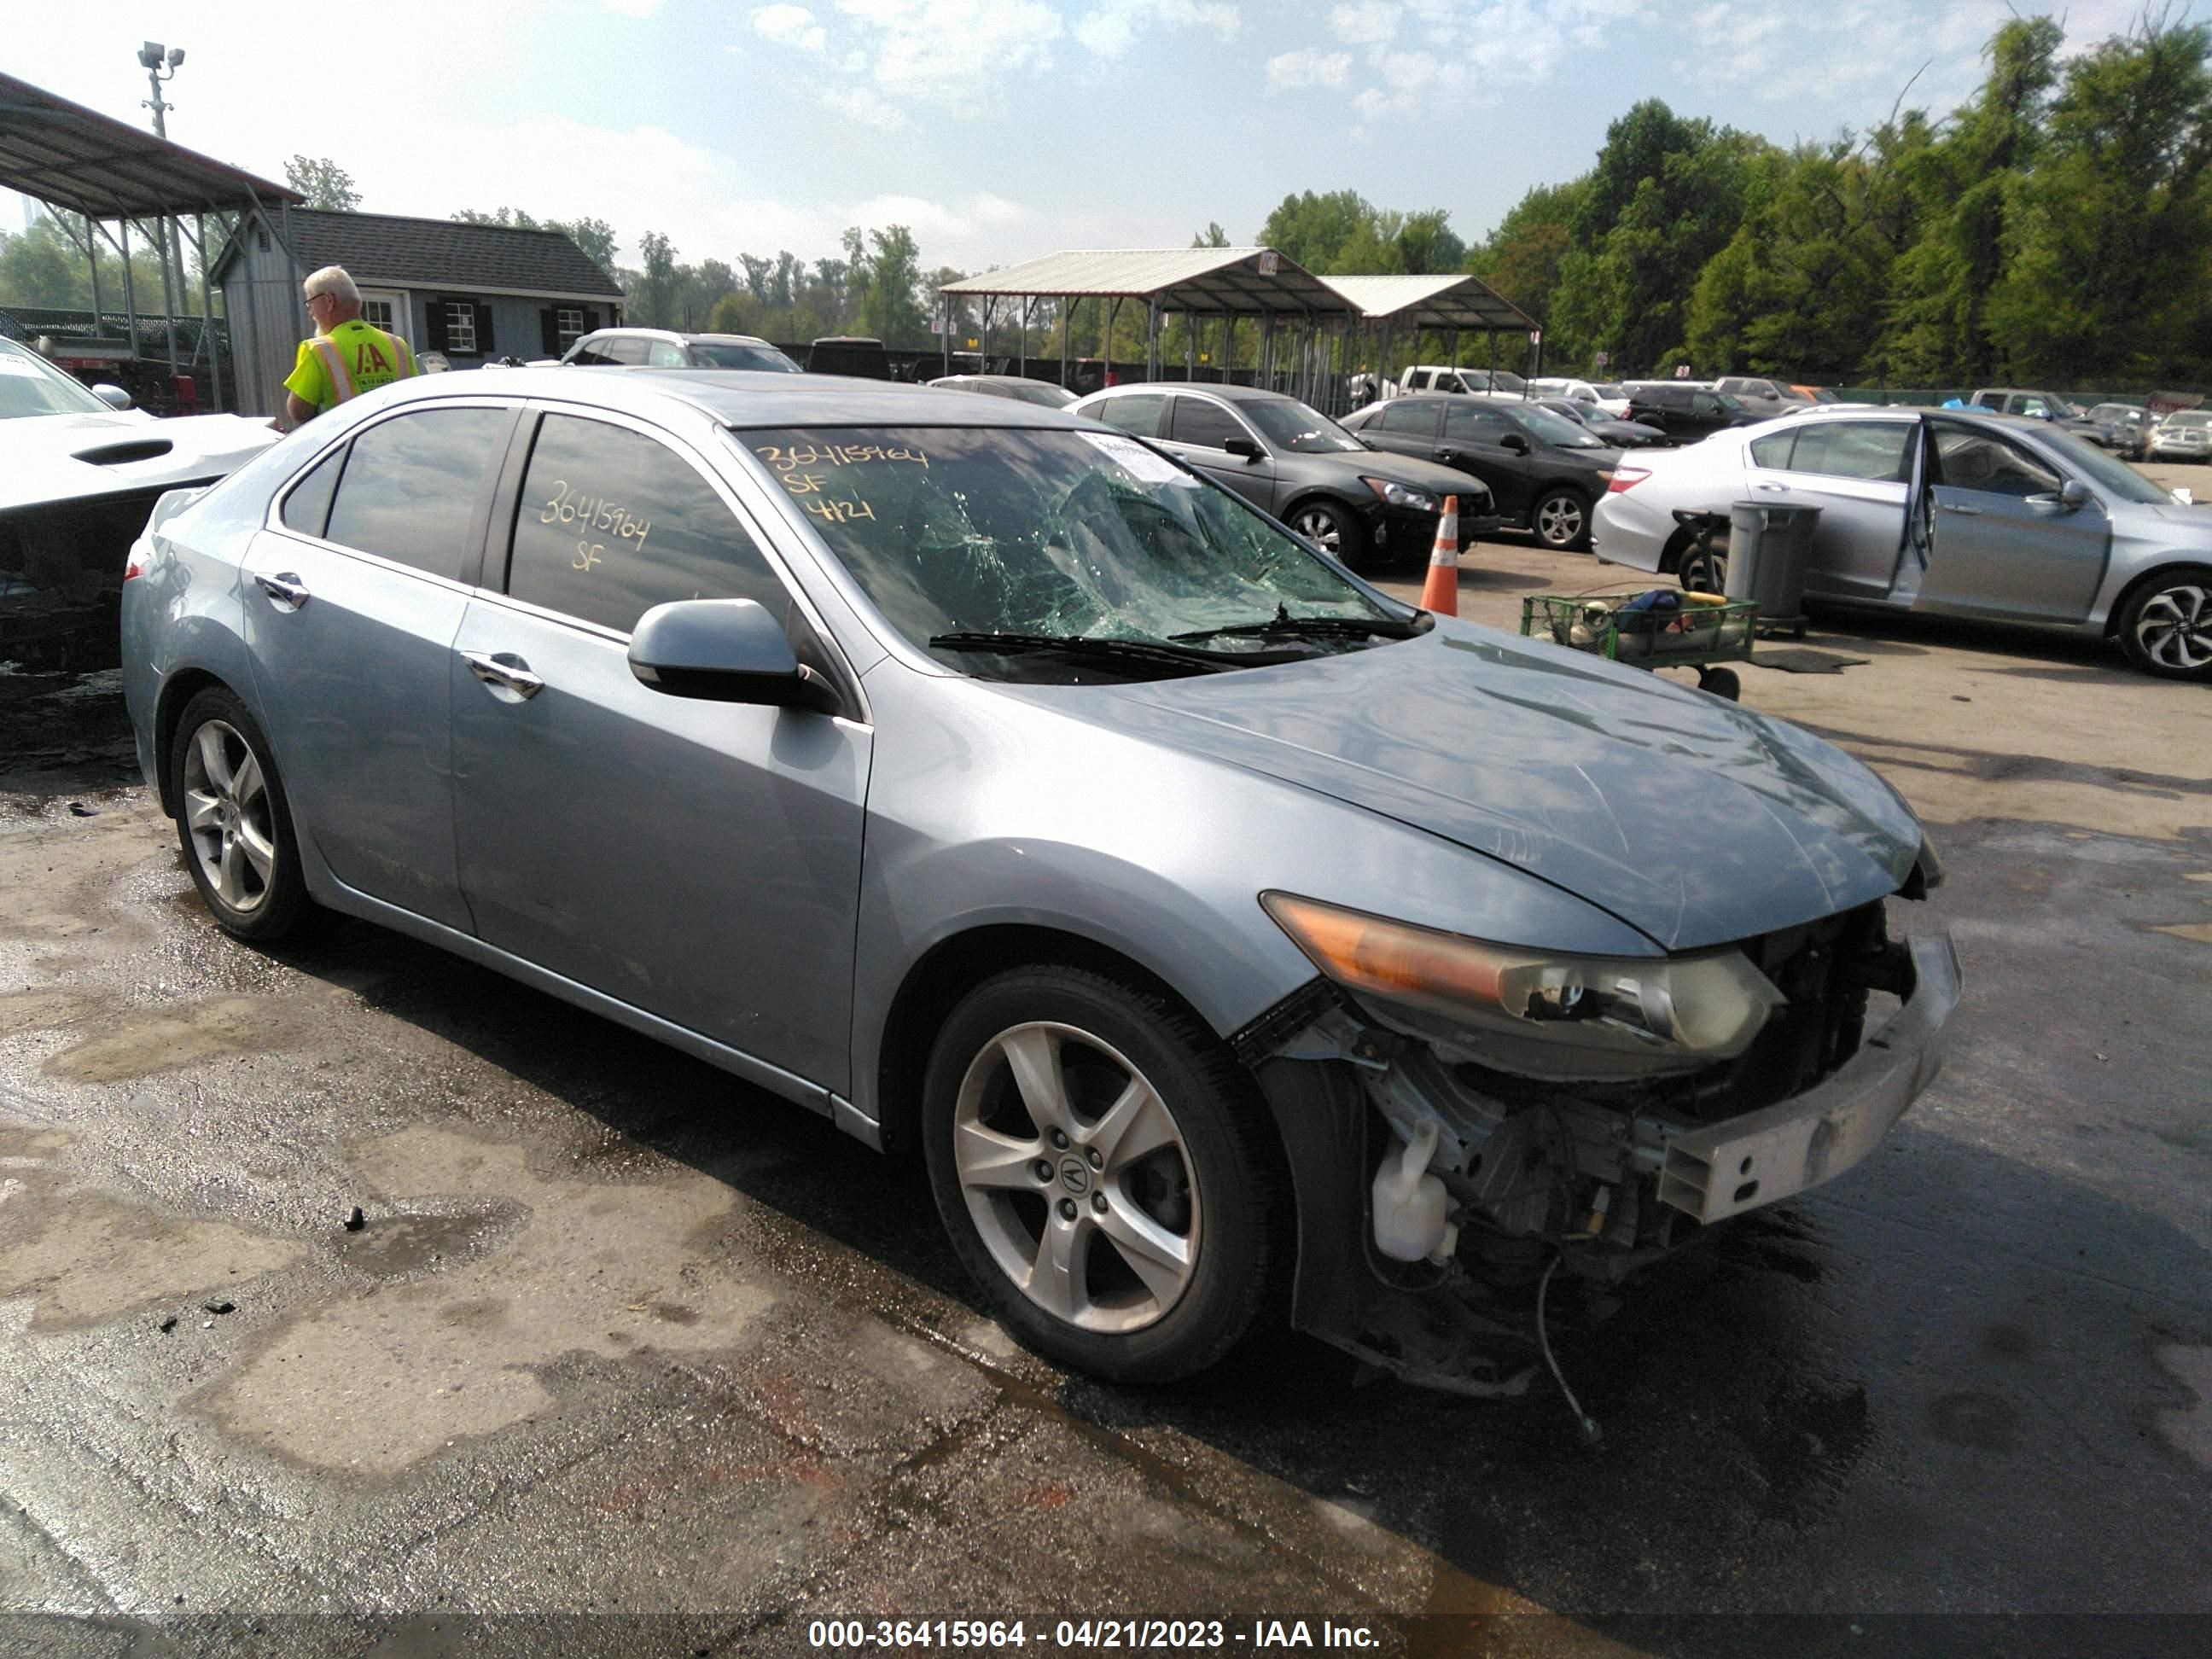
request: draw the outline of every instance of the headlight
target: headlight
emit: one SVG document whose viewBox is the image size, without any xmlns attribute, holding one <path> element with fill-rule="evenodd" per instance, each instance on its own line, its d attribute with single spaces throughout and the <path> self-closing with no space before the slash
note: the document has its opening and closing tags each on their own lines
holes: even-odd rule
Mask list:
<svg viewBox="0 0 2212 1659">
<path fill-rule="evenodd" d="M 1438 508 L 1437 498 L 1426 492 L 1376 477 L 1364 477 L 1363 481 L 1389 506 L 1421 512 L 1436 512 Z"/>
<path fill-rule="evenodd" d="M 1278 892 L 1262 893 L 1261 904 L 1322 973 L 1346 989 L 1404 1008 L 1445 1017 L 1475 1036 L 1482 1032 L 1702 1065 L 1741 1054 L 1785 999 L 1741 951 L 1723 951 L 1691 957 L 1617 959 L 1559 955 L 1498 945 Z"/>
</svg>

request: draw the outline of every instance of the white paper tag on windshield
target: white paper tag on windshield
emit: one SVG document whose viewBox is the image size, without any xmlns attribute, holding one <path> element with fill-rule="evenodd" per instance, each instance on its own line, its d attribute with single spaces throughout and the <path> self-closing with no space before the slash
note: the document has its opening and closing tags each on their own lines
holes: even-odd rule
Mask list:
<svg viewBox="0 0 2212 1659">
<path fill-rule="evenodd" d="M 1189 483 L 1188 476 L 1163 457 L 1130 438 L 1114 434 L 1085 432 L 1079 434 L 1109 458 L 1142 482 L 1158 483 Z"/>
</svg>

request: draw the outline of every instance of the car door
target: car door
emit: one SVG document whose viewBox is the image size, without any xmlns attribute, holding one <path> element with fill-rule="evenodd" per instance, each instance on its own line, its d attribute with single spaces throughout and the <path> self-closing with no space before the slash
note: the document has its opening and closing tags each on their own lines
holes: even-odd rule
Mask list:
<svg viewBox="0 0 2212 1659">
<path fill-rule="evenodd" d="M 267 733 L 283 767 L 299 835 L 347 888 L 457 929 L 471 926 L 458 879 L 453 828 L 448 662 L 476 576 L 491 497 L 519 405 L 488 400 L 404 411 L 362 428 L 285 493 L 276 526 L 255 535 L 243 559 L 245 628 Z"/>
<path fill-rule="evenodd" d="M 2075 622 L 2085 619 L 2104 577 L 2111 542 L 2110 519 L 2095 495 L 2070 508 L 2059 497 L 2064 480 L 2056 465 L 2004 434 L 1938 417 L 1929 422 L 1934 447 L 1929 481 L 1930 554 L 1914 608 L 1944 613 L 2039 622 Z"/>
<path fill-rule="evenodd" d="M 1442 435 L 1434 456 L 1440 462 L 1480 478 L 1490 489 L 1495 511 L 1508 518 L 1525 515 L 1531 502 L 1536 466 L 1529 452 L 1533 447 L 1499 409 L 1485 402 L 1472 400 L 1446 405 Z M 1517 439 L 1523 447 L 1517 452 L 1508 445 L 1508 438 Z"/>
<path fill-rule="evenodd" d="M 1162 441 L 1164 447 L 1262 510 L 1273 509 L 1278 467 L 1256 434 L 1224 404 L 1205 396 L 1179 393 L 1171 397 Z M 1258 453 L 1255 459 L 1231 453 L 1222 447 L 1233 440 L 1250 443 Z"/>
<path fill-rule="evenodd" d="M 1439 422 L 1445 404 L 1437 398 L 1397 398 L 1381 406 L 1357 428 L 1360 439 L 1377 450 L 1428 460 L 1436 458 L 1439 446 Z"/>
<path fill-rule="evenodd" d="M 487 943 L 830 1091 L 847 1089 L 852 954 L 872 731 L 855 721 L 815 712 L 687 698 L 647 687 L 629 670 L 626 641 L 639 616 L 657 603 L 696 598 L 750 598 L 769 607 L 813 653 L 828 650 L 764 553 L 757 525 L 701 459 L 653 428 L 624 420 L 550 410 L 518 441 L 507 486 L 513 532 L 501 538 L 450 653 L 455 817 L 461 886 Z"/>
<path fill-rule="evenodd" d="M 1747 479 L 1753 500 L 1819 508 L 1806 584 L 1808 594 L 1879 603 L 1890 595 L 1903 548 L 1917 423 L 1911 419 L 1820 419 L 1792 425 L 1755 440 L 1747 447 Z"/>
</svg>

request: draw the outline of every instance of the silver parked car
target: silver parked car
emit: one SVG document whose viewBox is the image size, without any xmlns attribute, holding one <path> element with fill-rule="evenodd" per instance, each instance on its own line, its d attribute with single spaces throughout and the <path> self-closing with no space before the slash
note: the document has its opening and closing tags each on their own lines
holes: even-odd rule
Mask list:
<svg viewBox="0 0 2212 1659">
<path fill-rule="evenodd" d="M 1641 453 L 1620 467 L 1596 511 L 1594 550 L 1606 562 L 1678 574 L 1685 587 L 1721 592 L 1725 559 L 1678 515 L 1723 514 L 1737 500 L 1820 508 L 1805 593 L 1826 604 L 2050 627 L 2093 637 L 2116 636 L 2136 667 L 2154 676 L 2212 679 L 2212 516 L 2186 505 L 2129 465 L 2046 421 L 1966 410 L 1825 409 L 1716 434 L 1680 452 Z"/>
<path fill-rule="evenodd" d="M 1947 939 L 1893 939 L 1887 907 L 1939 878 L 1921 827 L 1881 779 L 1805 732 L 1648 675 L 1398 605 L 1206 477 L 1121 432 L 1022 403 L 817 377 L 529 369 L 407 381 L 343 404 L 209 491 L 167 496 L 136 550 L 123 614 L 127 697 L 139 749 L 206 906 L 232 935 L 270 940 L 328 906 L 427 940 L 703 1058 L 884 1149 L 920 1149 L 957 1250 L 1011 1328 L 1057 1360 L 1121 1379 L 1166 1379 L 1203 1366 L 1276 1313 L 1382 1364 L 1463 1389 L 1496 1381 L 1462 1262 L 1516 1238 L 1593 1277 L 1846 1170 L 1870 1150 L 1933 1074 L 1960 986 Z"/>
</svg>

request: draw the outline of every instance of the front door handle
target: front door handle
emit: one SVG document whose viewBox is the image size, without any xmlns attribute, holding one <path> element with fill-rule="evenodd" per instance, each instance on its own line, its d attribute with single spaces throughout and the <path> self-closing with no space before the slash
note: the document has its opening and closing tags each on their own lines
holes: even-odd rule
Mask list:
<svg viewBox="0 0 2212 1659">
<path fill-rule="evenodd" d="M 527 699 L 536 695 L 545 684 L 542 678 L 531 672 L 526 661 L 513 653 L 489 653 L 465 650 L 459 653 L 467 663 L 472 674 L 481 682 L 494 689 L 495 696 L 502 691 L 513 694 L 517 699 Z"/>
<path fill-rule="evenodd" d="M 1755 484 L 1754 488 L 1763 492 L 1772 493 L 1787 493 L 1790 487 L 1784 484 L 1773 483 L 1759 483 Z"/>
<path fill-rule="evenodd" d="M 254 579 L 257 584 L 280 610 L 295 612 L 307 603 L 310 596 L 308 591 L 295 573 L 287 572 L 276 574 L 256 574 Z"/>
<path fill-rule="evenodd" d="M 1968 516 L 1980 516 L 1983 509 L 1966 505 L 1948 502 L 1939 502 L 1942 510 L 1948 513 Z"/>
</svg>

